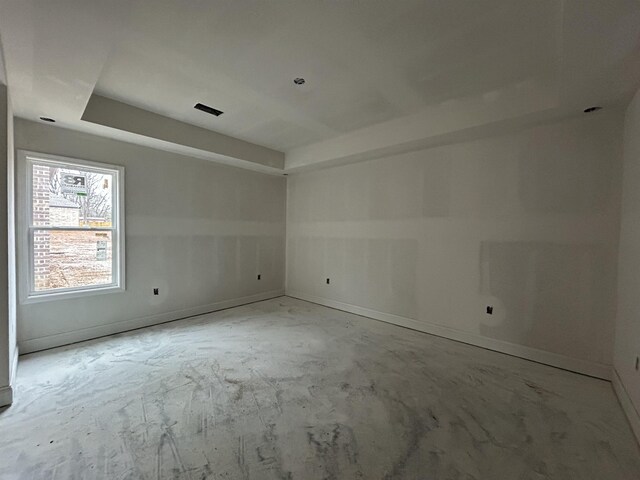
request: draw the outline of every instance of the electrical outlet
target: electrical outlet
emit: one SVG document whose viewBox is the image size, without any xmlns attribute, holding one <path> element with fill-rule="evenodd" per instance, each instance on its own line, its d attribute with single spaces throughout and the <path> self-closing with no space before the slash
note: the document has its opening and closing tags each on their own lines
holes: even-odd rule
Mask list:
<svg viewBox="0 0 640 480">
<path fill-rule="evenodd" d="M 155 296 L 159 295 L 159 288 L 153 288 L 153 293 Z"/>
<path fill-rule="evenodd" d="M 493 313 L 493 306 L 487 306 L 486 309 L 486 313 L 490 315 L 494 314 Z"/>
<path fill-rule="evenodd" d="M 257 280 L 261 280 L 261 274 L 258 274 L 257 276 Z"/>
<path fill-rule="evenodd" d="M 326 280 L 326 284 L 330 284 L 330 280 L 328 277 Z"/>
</svg>

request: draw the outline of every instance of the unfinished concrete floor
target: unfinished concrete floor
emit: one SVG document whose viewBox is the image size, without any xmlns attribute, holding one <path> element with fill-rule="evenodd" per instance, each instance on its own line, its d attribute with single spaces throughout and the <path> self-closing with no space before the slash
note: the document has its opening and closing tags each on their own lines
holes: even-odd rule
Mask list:
<svg viewBox="0 0 640 480">
<path fill-rule="evenodd" d="M 0 414 L 0 479 L 301 479 L 580 479 L 640 479 L 640 452 L 609 383 L 288 298 L 280 298 L 199 317 L 21 357 L 14 405 Z"/>
</svg>

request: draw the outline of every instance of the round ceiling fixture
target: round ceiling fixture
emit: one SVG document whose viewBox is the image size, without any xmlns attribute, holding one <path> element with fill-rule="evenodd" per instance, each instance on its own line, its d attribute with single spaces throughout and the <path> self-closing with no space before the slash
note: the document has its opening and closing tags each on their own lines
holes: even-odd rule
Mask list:
<svg viewBox="0 0 640 480">
<path fill-rule="evenodd" d="M 589 107 L 584 110 L 584 113 L 591 113 L 596 112 L 603 109 L 599 106 L 591 106 L 593 107 Z"/>
<path fill-rule="evenodd" d="M 302 85 L 306 83 L 305 79 L 301 77 L 298 77 L 293 80 L 294 84 L 298 85 Z"/>
<path fill-rule="evenodd" d="M 42 116 L 44 117 L 39 117 L 42 121 L 51 123 L 55 123 L 55 120 L 49 117 L 46 117 Z"/>
</svg>

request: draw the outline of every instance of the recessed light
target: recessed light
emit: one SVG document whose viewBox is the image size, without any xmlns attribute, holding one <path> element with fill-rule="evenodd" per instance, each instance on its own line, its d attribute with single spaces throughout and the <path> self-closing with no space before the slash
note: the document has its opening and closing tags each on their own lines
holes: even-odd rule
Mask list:
<svg viewBox="0 0 640 480">
<path fill-rule="evenodd" d="M 294 84 L 298 85 L 302 85 L 306 83 L 305 79 L 301 77 L 300 77 L 293 79 Z"/>
<path fill-rule="evenodd" d="M 49 117 L 46 117 L 42 116 L 44 117 L 39 117 L 42 121 L 51 123 L 55 123 L 55 120 Z"/>
<path fill-rule="evenodd" d="M 591 106 L 593 107 L 589 107 L 584 110 L 584 113 L 592 113 L 597 111 L 602 110 L 602 107 L 598 106 Z"/>
</svg>

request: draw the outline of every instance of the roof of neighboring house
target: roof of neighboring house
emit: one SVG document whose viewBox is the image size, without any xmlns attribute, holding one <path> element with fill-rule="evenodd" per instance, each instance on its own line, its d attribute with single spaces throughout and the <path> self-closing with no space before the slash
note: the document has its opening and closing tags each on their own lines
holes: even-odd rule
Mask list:
<svg viewBox="0 0 640 480">
<path fill-rule="evenodd" d="M 55 194 L 51 194 L 49 201 L 49 206 L 59 208 L 75 208 L 79 210 L 80 206 L 68 199 L 60 195 Z"/>
</svg>

